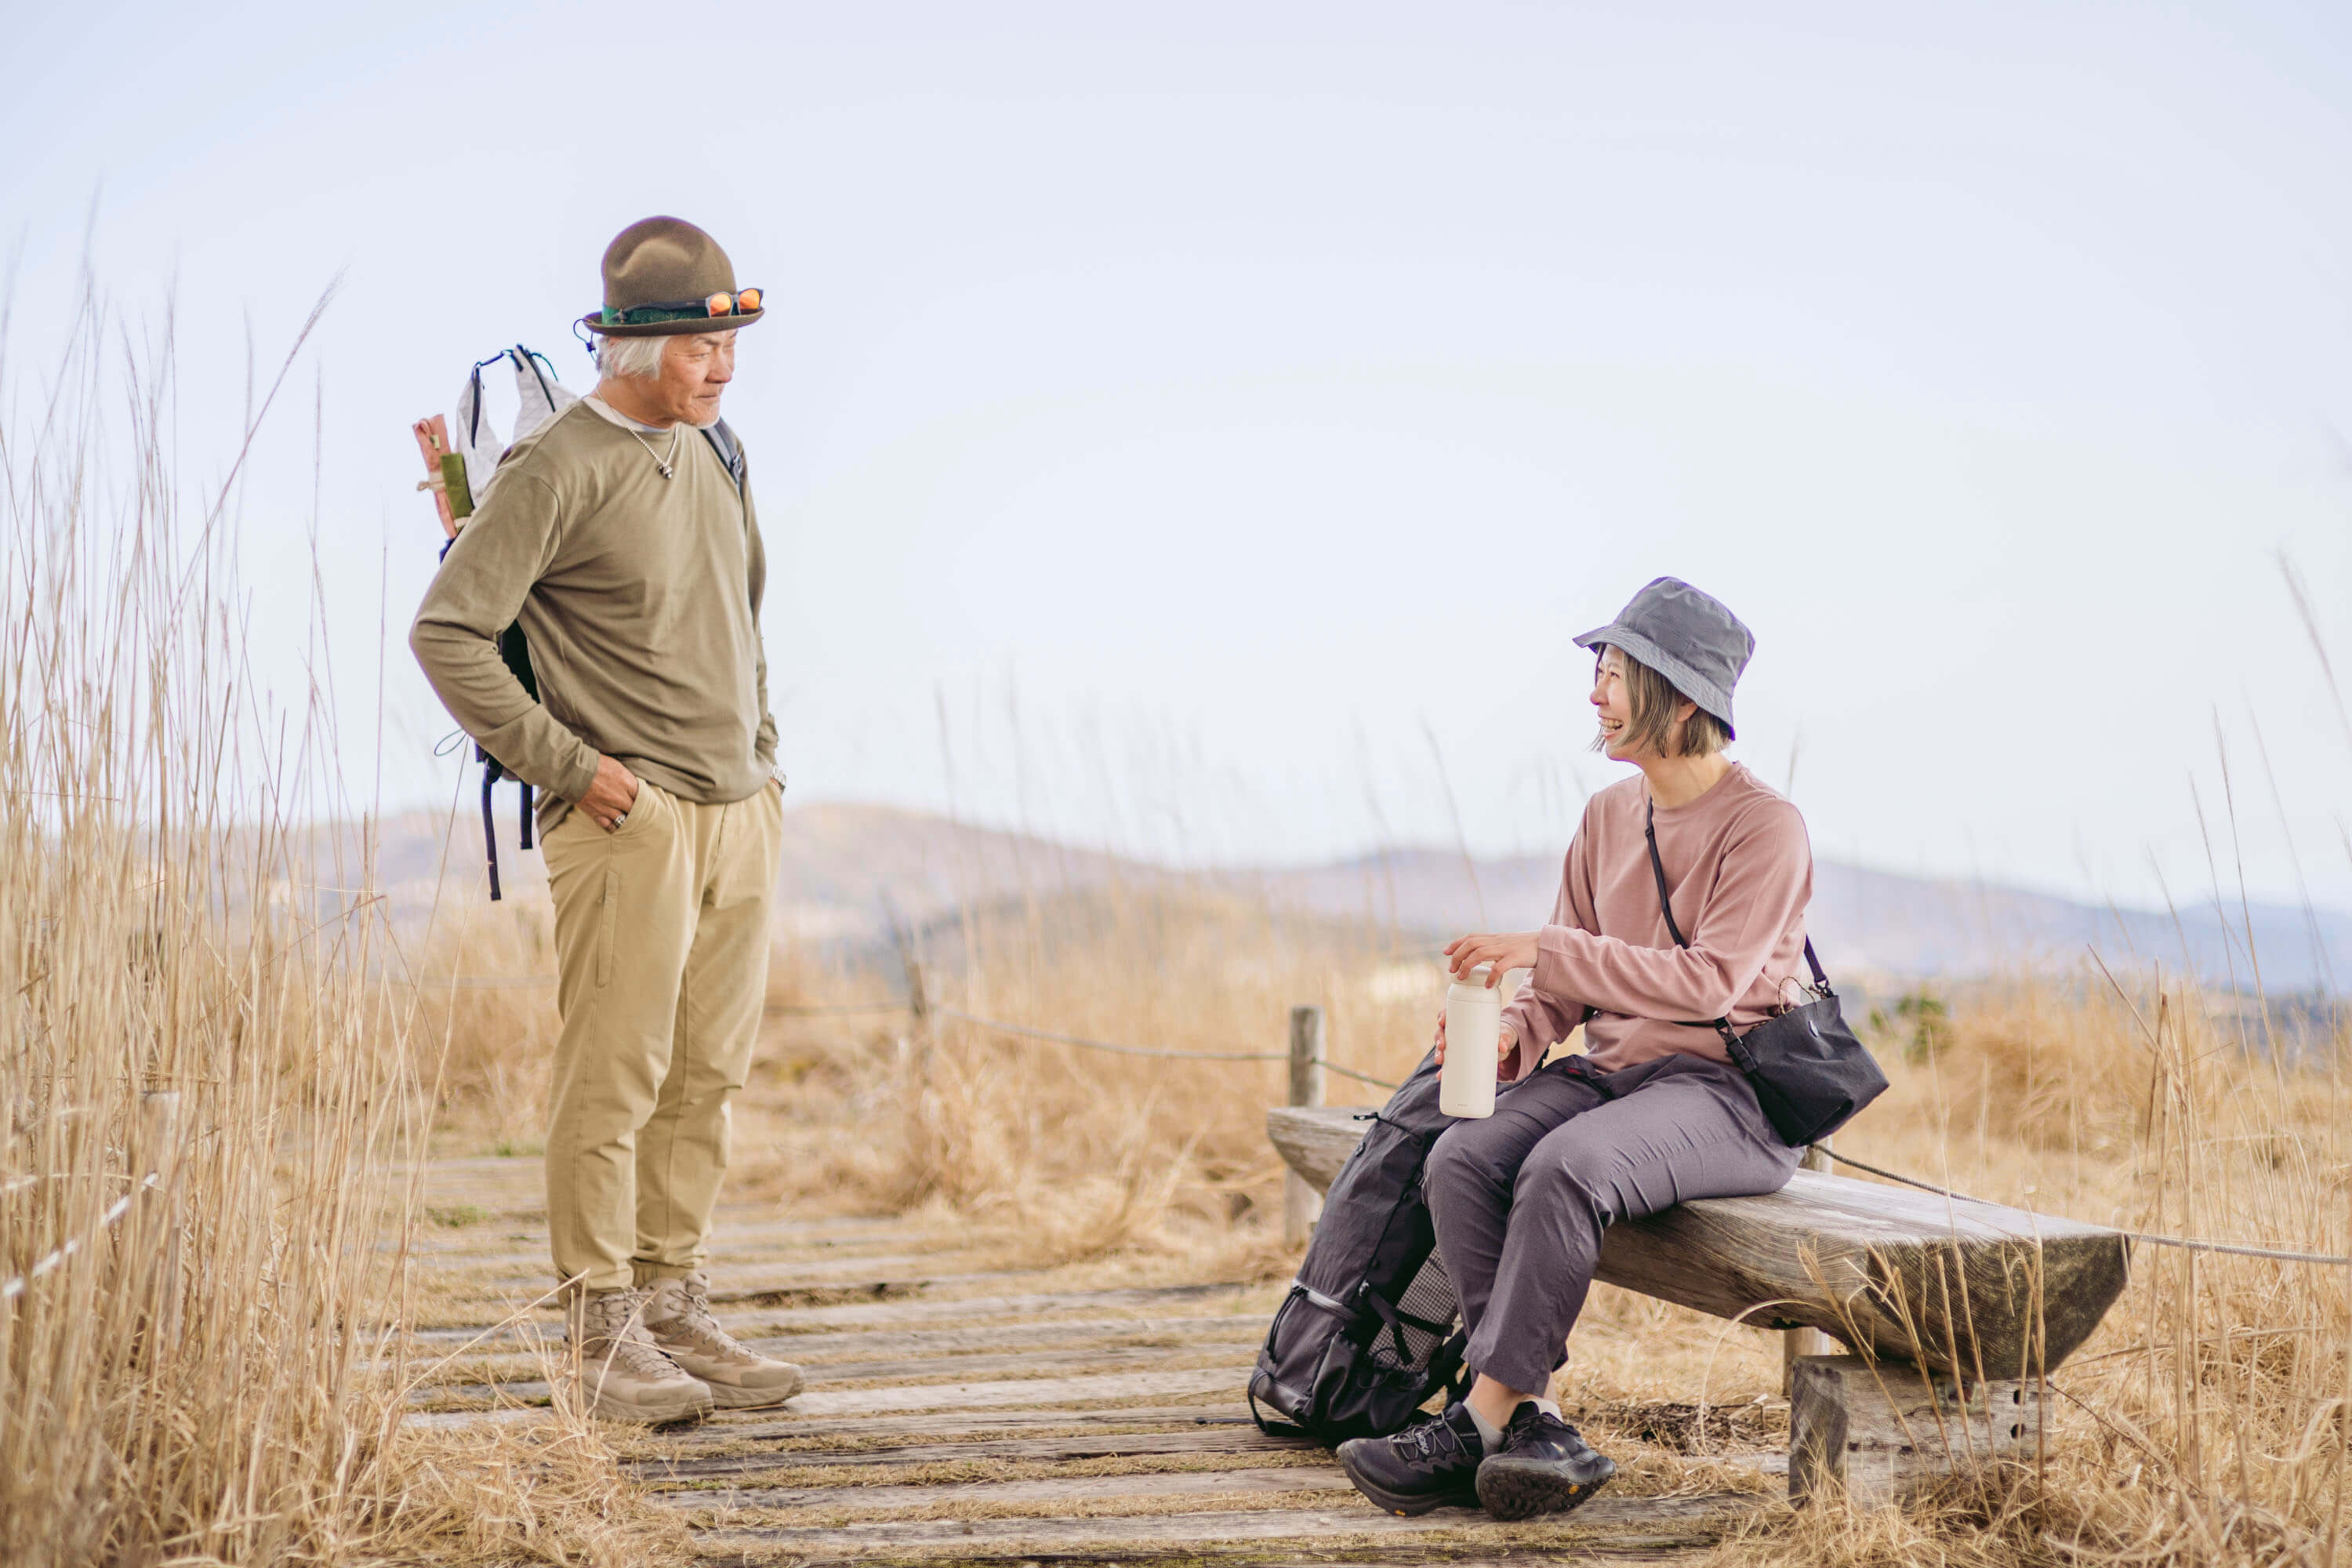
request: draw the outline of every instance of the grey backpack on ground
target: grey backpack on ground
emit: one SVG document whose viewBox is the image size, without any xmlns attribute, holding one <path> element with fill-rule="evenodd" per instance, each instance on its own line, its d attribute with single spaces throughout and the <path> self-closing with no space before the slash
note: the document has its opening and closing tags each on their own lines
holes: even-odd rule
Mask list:
<svg viewBox="0 0 2352 1568">
<path fill-rule="evenodd" d="M 1333 1181 L 1297 1277 L 1275 1315 L 1247 1389 L 1260 1428 L 1274 1432 L 1261 1404 L 1299 1431 L 1327 1443 L 1398 1431 L 1441 1388 L 1458 1398 L 1466 1334 L 1457 1330 L 1458 1300 L 1435 1251 L 1433 1226 L 1420 1179 L 1430 1148 L 1453 1120 L 1438 1110 L 1438 1069 L 1433 1050 L 1380 1111 L 1364 1113 L 1372 1124 Z"/>
</svg>

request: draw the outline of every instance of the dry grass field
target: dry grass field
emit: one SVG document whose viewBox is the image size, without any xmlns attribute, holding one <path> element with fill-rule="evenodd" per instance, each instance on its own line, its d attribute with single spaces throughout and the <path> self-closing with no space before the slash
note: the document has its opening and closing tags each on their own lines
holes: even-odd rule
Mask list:
<svg viewBox="0 0 2352 1568">
<path fill-rule="evenodd" d="M 1262 1110 L 1282 1097 L 1279 1065 L 1138 1058 L 1008 1037 L 947 1016 L 854 1011 L 898 982 L 779 952 L 761 1059 L 740 1111 L 725 1237 L 737 1239 L 735 1322 L 797 1343 L 821 1378 L 793 1420 L 656 1436 L 605 1432 L 519 1386 L 544 1374 L 535 1160 L 551 1018 L 546 910 L 531 900 L 390 910 L 364 851 L 320 864 L 294 819 L 336 805 L 321 714 L 264 712 L 242 684 L 233 573 L 213 509 L 181 507 L 156 445 L 162 384 L 116 384 L 86 344 L 47 410 L 5 447 L 7 646 L 0 667 L 0 1007 L 9 1045 L 0 1059 L 0 1560 L 11 1563 L 675 1562 L 687 1555 L 1023 1557 L 1024 1519 L 1164 1521 L 1065 1557 L 1200 1559 L 1171 1520 L 1233 1520 L 1235 1560 L 1397 1561 L 1602 1550 L 1571 1531 L 1444 1522 L 1404 1540 L 1333 1485 L 1328 1461 L 1256 1442 L 1232 1413 L 1255 1324 L 1291 1270 Z M 1761 1462 L 1786 1426 L 1775 1338 L 1601 1288 L 1557 1391 L 1628 1470 L 1593 1520 L 1617 1554 L 1835 1563 L 2352 1563 L 2352 1270 L 2143 1247 L 2128 1290 L 2094 1340 L 2057 1374 L 2048 1464 L 1895 1513 L 1787 1510 Z M 2337 1254 L 2352 1251 L 2352 1121 L 2345 1029 L 2282 1049 L 2261 1016 L 2156 975 L 2084 973 L 1978 985 L 1878 1030 L 1895 1089 L 1840 1140 L 1843 1151 L 1989 1199 L 2136 1229 Z M 1294 1003 L 1325 1007 L 1335 1060 L 1380 1078 L 1400 1078 L 1424 1047 L 1439 984 L 1427 953 L 1391 932 L 1293 919 L 1213 885 L 1169 879 L 971 910 L 924 977 L 929 997 L 969 1014 L 1144 1047 L 1277 1052 Z M 1309 1499 L 1328 1544 L 1270 1538 L 1235 1498 Z M 887 1486 L 852 1499 L 859 1453 L 896 1446 Z M 1015 1486 L 974 1517 L 966 1484 Z"/>
<path fill-rule="evenodd" d="M 1083 1269 L 1094 1282 L 1275 1284 L 1294 1267 L 1278 1237 L 1280 1166 L 1262 1135 L 1263 1108 L 1282 1099 L 1280 1065 L 1141 1060 L 1003 1035 L 945 1016 L 920 1029 L 904 1012 L 827 1013 L 883 995 L 892 976 L 824 974 L 782 956 L 776 969 L 768 1042 L 741 1110 L 734 1196 L 779 1217 L 887 1213 L 950 1229 L 1005 1268 Z M 1874 1037 L 1895 1086 L 1840 1142 L 1844 1152 L 1984 1198 L 2137 1230 L 2343 1254 L 2352 1244 L 2352 1158 L 2341 1036 L 2274 1046 L 2257 1010 L 2211 1007 L 2192 987 L 2084 973 L 1976 984 L 1930 1010 L 1886 1011 Z M 2053 1378 L 2054 1441 L 2047 1468 L 1902 1514 L 1866 1519 L 1768 1506 L 1717 1550 L 1729 1562 L 2323 1562 L 2344 1549 L 2349 1270 L 2142 1247 L 2128 1290 L 2093 1341 Z M 1439 977 L 1426 954 L 1377 934 L 1290 923 L 1259 905 L 1161 886 L 1091 891 L 966 921 L 956 971 L 926 970 L 932 1000 L 985 1017 L 1164 1049 L 1278 1051 L 1292 1003 L 1326 1008 L 1334 1060 L 1378 1077 L 1401 1078 L 1424 1048 Z M 1666 1493 L 1701 1484 L 1711 1455 L 1782 1440 L 1779 1339 L 1601 1287 L 1556 1392 Z M 492 988 L 457 1001 L 440 1144 L 454 1154 L 526 1147 L 536 1115 L 532 1057 L 467 1051 L 463 1041 L 509 1038 L 540 1016 L 526 990 Z M 517 905 L 472 948 L 532 963 L 544 911 Z M 1381 1091 L 1332 1078 L 1332 1099 L 1377 1104 Z"/>
</svg>

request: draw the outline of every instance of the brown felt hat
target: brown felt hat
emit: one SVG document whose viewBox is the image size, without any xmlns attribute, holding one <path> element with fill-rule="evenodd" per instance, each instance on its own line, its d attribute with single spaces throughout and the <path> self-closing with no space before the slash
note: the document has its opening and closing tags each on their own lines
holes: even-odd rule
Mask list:
<svg viewBox="0 0 2352 1568">
<path fill-rule="evenodd" d="M 711 315 L 706 304 L 711 296 L 738 293 L 730 258 L 712 237 L 697 226 L 674 217 L 654 216 L 631 225 L 614 238 L 603 257 L 604 307 L 580 321 L 588 331 L 612 336 L 674 335 L 740 328 L 761 319 L 763 308 Z"/>
</svg>

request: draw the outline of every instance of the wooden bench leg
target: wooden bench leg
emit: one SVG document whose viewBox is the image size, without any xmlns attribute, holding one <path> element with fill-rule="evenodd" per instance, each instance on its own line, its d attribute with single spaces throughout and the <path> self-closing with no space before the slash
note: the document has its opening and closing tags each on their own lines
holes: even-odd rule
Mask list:
<svg viewBox="0 0 2352 1568">
<path fill-rule="evenodd" d="M 1948 1373 L 1924 1373 L 1910 1363 L 1834 1355 L 1800 1357 L 1791 1368 L 1790 1492 L 1796 1504 L 1842 1493 L 1858 1509 L 1883 1506 L 1941 1479 L 1994 1460 L 2033 1462 L 2040 1455 L 2043 1423 L 2038 1382 L 1988 1382 L 1961 1391 Z"/>
</svg>

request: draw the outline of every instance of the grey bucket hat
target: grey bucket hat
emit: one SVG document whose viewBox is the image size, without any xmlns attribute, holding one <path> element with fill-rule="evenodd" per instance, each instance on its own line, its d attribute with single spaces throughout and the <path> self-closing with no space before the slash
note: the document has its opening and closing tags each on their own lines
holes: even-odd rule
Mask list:
<svg viewBox="0 0 2352 1568">
<path fill-rule="evenodd" d="M 1610 625 L 1573 638 L 1577 645 L 1589 649 L 1612 645 L 1665 677 L 1677 691 L 1725 723 L 1727 735 L 1733 731 L 1732 690 L 1754 650 L 1754 636 L 1722 603 L 1676 578 L 1660 576 L 1644 586 Z"/>
</svg>

